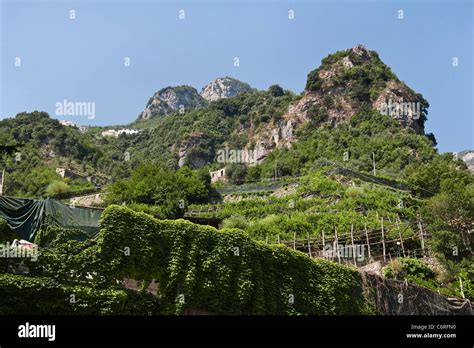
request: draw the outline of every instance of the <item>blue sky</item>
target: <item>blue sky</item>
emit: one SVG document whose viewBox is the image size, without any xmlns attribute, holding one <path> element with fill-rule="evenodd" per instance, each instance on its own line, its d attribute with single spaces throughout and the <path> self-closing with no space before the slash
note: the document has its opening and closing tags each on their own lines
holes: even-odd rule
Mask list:
<svg viewBox="0 0 474 348">
<path fill-rule="evenodd" d="M 136 119 L 153 93 L 164 86 L 187 84 L 199 89 L 218 76 L 233 76 L 261 90 L 276 83 L 297 93 L 304 89 L 307 73 L 320 65 L 321 59 L 330 53 L 351 47 L 358 43 L 378 52 L 383 61 L 390 66 L 396 75 L 429 101 L 430 105 L 426 130 L 435 134 L 440 152 L 473 149 L 473 6 L 471 0 L 407 1 L 264 1 L 202 1 L 84 0 L 80 1 L 0 0 L 0 48 L 0 118 L 11 117 L 22 111 L 43 110 L 54 116 L 56 103 L 64 100 L 95 103 L 96 116 L 93 121 L 84 116 L 60 117 L 81 124 L 107 125 L 128 123 Z M 295 19 L 288 19 L 288 10 L 294 10 Z M 185 10 L 185 20 L 179 19 L 179 10 Z M 240 66 L 234 67 L 234 57 L 240 57 Z M 124 57 L 130 57 L 130 66 L 124 66 Z M 404 19 L 398 19 L 398 10 L 403 10 Z M 70 20 L 70 10 L 74 10 L 76 19 Z M 458 66 L 453 67 L 453 56 L 458 58 Z M 21 66 L 15 66 L 16 57 L 21 58 Z"/>
</svg>

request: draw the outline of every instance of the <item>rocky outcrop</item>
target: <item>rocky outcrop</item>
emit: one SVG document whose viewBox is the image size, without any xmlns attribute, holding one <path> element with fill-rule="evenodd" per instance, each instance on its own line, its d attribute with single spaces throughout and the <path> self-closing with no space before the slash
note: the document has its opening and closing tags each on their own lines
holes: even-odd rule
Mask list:
<svg viewBox="0 0 474 348">
<path fill-rule="evenodd" d="M 219 99 L 225 98 L 232 97 L 245 92 L 251 91 L 251 87 L 247 84 L 233 78 L 227 77 L 222 77 L 214 80 L 202 88 L 200 94 L 205 100 L 210 101 L 215 101 Z"/>
<path fill-rule="evenodd" d="M 260 132 L 258 134 L 255 139 L 255 145 L 253 149 L 246 149 L 253 152 L 249 159 L 248 163 L 259 163 L 264 160 L 266 156 L 276 148 L 285 146 L 290 147 L 293 140 L 295 140 L 293 133 L 296 122 L 290 117 L 286 117 L 275 125 L 270 125 Z"/>
<path fill-rule="evenodd" d="M 398 120 L 403 128 L 413 128 L 417 133 L 421 134 L 424 132 L 424 128 L 422 120 L 422 104 L 407 86 L 397 81 L 390 81 L 380 93 L 376 100 L 372 103 L 372 107 L 377 110 Z"/>
<path fill-rule="evenodd" d="M 471 151 L 463 151 L 457 154 L 458 158 L 460 158 L 466 165 L 471 172 L 474 172 L 474 150 L 469 150 Z"/>
<path fill-rule="evenodd" d="M 204 133 L 200 132 L 196 132 L 190 134 L 187 138 L 182 141 L 178 153 L 178 162 L 179 168 L 186 164 L 193 168 L 198 168 L 203 166 L 211 161 L 214 153 L 209 151 L 209 149 L 212 148 L 209 143 L 210 139 L 208 135 Z"/>
<path fill-rule="evenodd" d="M 249 85 L 233 78 L 227 77 L 222 77 L 214 80 L 202 88 L 201 93 L 198 93 L 196 89 L 190 86 L 185 86 L 168 87 L 161 89 L 150 98 L 143 112 L 140 114 L 139 119 L 149 119 L 154 117 L 167 115 L 174 112 L 182 112 L 207 106 L 209 102 L 224 98 L 232 97 L 245 92 L 252 90 Z"/>
<path fill-rule="evenodd" d="M 153 95 L 149 100 L 144 110 L 140 116 L 141 119 L 149 119 L 153 117 L 166 115 L 177 111 L 180 112 L 184 112 L 193 109 L 205 107 L 207 104 L 206 100 L 201 97 L 195 88 L 188 86 L 178 86 L 176 87 L 167 87 L 160 90 Z"/>
<path fill-rule="evenodd" d="M 336 125 L 341 122 L 346 122 L 364 107 L 368 105 L 382 113 L 390 116 L 399 121 L 401 126 L 405 128 L 411 128 L 420 134 L 424 134 L 424 120 L 429 105 L 423 97 L 413 91 L 396 77 L 391 71 L 380 59 L 376 51 L 370 51 L 361 45 L 357 45 L 347 50 L 337 52 L 323 59 L 321 67 L 309 73 L 304 96 L 294 108 L 302 112 L 306 119 L 310 119 L 317 115 L 318 120 Z M 323 120 L 319 120 L 322 115 L 326 116 Z M 312 115 L 308 112 L 314 111 Z"/>
<path fill-rule="evenodd" d="M 284 146 L 289 148 L 296 139 L 295 135 L 297 127 L 310 121 L 314 127 L 330 124 L 334 127 L 347 122 L 365 107 L 370 106 L 382 113 L 397 119 L 402 127 L 411 128 L 421 135 L 424 131 L 423 125 L 428 104 L 421 95 L 416 93 L 398 79 L 380 59 L 376 51 L 370 51 L 361 45 L 357 45 L 353 48 L 330 55 L 323 60 L 321 66 L 309 74 L 306 88 L 301 99 L 292 105 L 277 124 L 268 123 L 258 133 L 251 136 L 253 146 L 253 153 L 248 162 L 253 163 L 259 163 L 275 148 Z"/>
</svg>

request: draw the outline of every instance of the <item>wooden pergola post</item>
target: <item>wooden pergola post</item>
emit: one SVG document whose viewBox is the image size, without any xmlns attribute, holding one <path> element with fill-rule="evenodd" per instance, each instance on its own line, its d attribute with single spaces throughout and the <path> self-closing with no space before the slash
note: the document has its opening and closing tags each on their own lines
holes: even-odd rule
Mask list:
<svg viewBox="0 0 474 348">
<path fill-rule="evenodd" d="M 307 234 L 308 242 L 308 250 L 310 258 L 312 258 L 311 248 L 310 239 L 309 233 Z"/>
<path fill-rule="evenodd" d="M 367 228 L 367 226 L 365 222 L 364 227 L 366 238 L 368 250 L 368 255 L 369 261 L 370 263 L 371 257 L 370 245 L 369 238 Z"/>
<path fill-rule="evenodd" d="M 324 253 L 325 241 L 325 237 L 324 230 L 322 230 L 322 254 L 323 258 L 326 258 Z"/>
<path fill-rule="evenodd" d="M 357 266 L 356 258 L 355 253 L 354 237 L 353 234 L 353 224 L 351 224 L 351 239 L 352 247 L 353 261 L 355 266 Z"/>
<path fill-rule="evenodd" d="M 385 263 L 386 261 L 386 255 L 385 240 L 384 231 L 383 216 L 381 219 L 381 231 L 382 237 L 383 253 L 383 257 Z"/>
<path fill-rule="evenodd" d="M 404 247 L 403 240 L 401 233 L 400 228 L 401 221 L 398 215 L 398 213 L 396 219 L 396 224 L 398 229 L 400 241 L 402 249 L 403 256 L 405 257 L 405 251 Z"/>
<path fill-rule="evenodd" d="M 424 244 L 423 229 L 420 221 L 418 222 L 419 228 L 421 242 L 421 246 L 422 252 L 423 258 L 425 254 L 424 251 Z"/>
</svg>

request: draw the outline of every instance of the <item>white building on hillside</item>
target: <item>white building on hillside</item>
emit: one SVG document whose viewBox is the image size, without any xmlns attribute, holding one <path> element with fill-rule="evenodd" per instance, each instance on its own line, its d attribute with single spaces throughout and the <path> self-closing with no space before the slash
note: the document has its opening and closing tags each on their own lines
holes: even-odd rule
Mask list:
<svg viewBox="0 0 474 348">
<path fill-rule="evenodd" d="M 76 127 L 76 126 L 72 121 L 64 120 L 60 120 L 59 123 L 64 126 Z"/>
<path fill-rule="evenodd" d="M 139 133 L 139 131 L 138 130 L 130 129 L 123 129 L 117 130 L 111 129 L 109 130 L 104 131 L 100 134 L 104 137 L 117 137 L 122 134 L 131 135 Z"/>
</svg>

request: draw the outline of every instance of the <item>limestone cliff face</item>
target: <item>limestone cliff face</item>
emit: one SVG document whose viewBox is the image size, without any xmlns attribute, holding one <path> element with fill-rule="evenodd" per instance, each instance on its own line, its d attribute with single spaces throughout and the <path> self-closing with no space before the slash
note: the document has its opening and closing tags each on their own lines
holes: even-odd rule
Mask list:
<svg viewBox="0 0 474 348">
<path fill-rule="evenodd" d="M 256 135 L 254 139 L 255 145 L 252 149 L 248 147 L 246 149 L 251 155 L 247 161 L 248 164 L 260 163 L 271 152 L 276 148 L 285 146 L 290 147 L 292 143 L 296 139 L 293 133 L 297 122 L 289 114 L 277 124 L 267 127 Z"/>
<path fill-rule="evenodd" d="M 183 112 L 192 109 L 201 108 L 207 106 L 207 101 L 201 97 L 195 88 L 188 86 L 179 86 L 175 87 L 168 87 L 161 89 L 150 98 L 144 110 L 140 116 L 141 119 L 149 119 L 153 117 L 162 116 L 178 111 L 182 110 Z"/>
<path fill-rule="evenodd" d="M 201 89 L 200 95 L 206 100 L 209 101 L 215 101 L 224 98 L 234 97 L 234 96 L 250 91 L 251 89 L 250 85 L 247 84 L 233 78 L 227 77 L 221 77 L 212 81 Z"/>
</svg>

